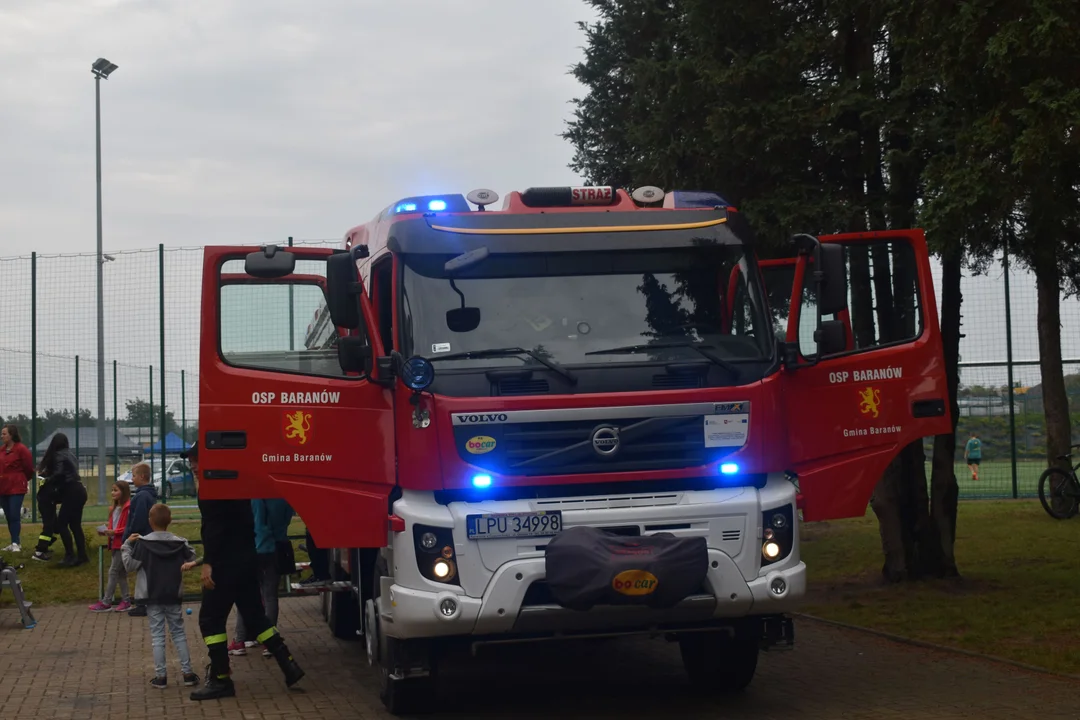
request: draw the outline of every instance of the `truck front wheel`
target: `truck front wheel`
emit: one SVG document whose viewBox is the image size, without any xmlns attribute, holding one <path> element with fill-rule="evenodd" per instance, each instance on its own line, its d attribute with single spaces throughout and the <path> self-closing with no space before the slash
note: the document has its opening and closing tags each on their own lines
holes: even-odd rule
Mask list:
<svg viewBox="0 0 1080 720">
<path fill-rule="evenodd" d="M 752 625 L 735 626 L 733 634 L 725 632 L 701 632 L 682 634 L 678 639 L 684 667 L 691 684 L 696 690 L 716 694 L 727 694 L 739 692 L 747 687 L 755 675 L 759 650 L 759 639 L 752 630 Z"/>
<path fill-rule="evenodd" d="M 377 603 L 380 595 L 380 578 L 386 574 L 385 561 L 380 557 L 375 566 L 373 592 L 373 597 L 364 603 L 364 633 L 369 664 L 375 669 L 379 676 L 380 698 L 387 710 L 394 715 L 408 715 L 429 712 L 436 707 L 437 671 L 433 647 L 424 641 L 405 641 L 385 636 L 382 630 Z"/>
</svg>

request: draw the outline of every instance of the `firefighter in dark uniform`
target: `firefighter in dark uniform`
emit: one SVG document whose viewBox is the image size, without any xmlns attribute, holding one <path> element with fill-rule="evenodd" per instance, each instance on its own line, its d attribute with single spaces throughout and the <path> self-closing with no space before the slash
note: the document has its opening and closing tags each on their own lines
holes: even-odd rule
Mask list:
<svg viewBox="0 0 1080 720">
<path fill-rule="evenodd" d="M 202 536 L 204 555 L 200 562 L 203 591 L 199 617 L 200 630 L 207 645 L 210 663 L 204 687 L 191 692 L 191 700 L 203 700 L 235 696 L 235 689 L 230 674 L 226 623 L 234 603 L 243 621 L 249 637 L 253 637 L 273 655 L 283 672 L 287 686 L 292 686 L 304 676 L 304 672 L 292 657 L 280 634 L 267 618 L 262 605 L 254 535 L 254 522 L 250 500 L 206 500 L 199 496 L 198 505 L 202 518 Z M 197 441 L 184 455 L 189 461 L 197 483 L 199 477 Z"/>
</svg>

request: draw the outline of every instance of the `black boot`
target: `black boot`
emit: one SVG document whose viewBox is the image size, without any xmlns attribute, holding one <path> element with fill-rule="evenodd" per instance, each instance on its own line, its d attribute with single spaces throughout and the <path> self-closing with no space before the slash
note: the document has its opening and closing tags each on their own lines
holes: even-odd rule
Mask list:
<svg viewBox="0 0 1080 720">
<path fill-rule="evenodd" d="M 274 648 L 267 647 L 274 657 L 283 673 L 285 680 L 287 686 L 292 686 L 305 676 L 304 671 L 293 658 L 287 646 L 282 642 Z"/>
<path fill-rule="evenodd" d="M 232 697 L 236 696 L 234 683 L 226 672 L 222 678 L 214 671 L 213 664 L 207 667 L 205 683 L 203 687 L 191 692 L 189 696 L 191 700 L 198 701 Z"/>
</svg>

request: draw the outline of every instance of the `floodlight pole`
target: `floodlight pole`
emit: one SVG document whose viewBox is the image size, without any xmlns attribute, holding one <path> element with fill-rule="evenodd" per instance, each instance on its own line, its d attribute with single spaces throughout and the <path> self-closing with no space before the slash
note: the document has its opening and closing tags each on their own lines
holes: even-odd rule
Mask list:
<svg viewBox="0 0 1080 720">
<path fill-rule="evenodd" d="M 97 213 L 96 268 L 97 318 L 97 396 L 98 401 L 97 416 L 97 459 L 99 491 L 98 496 L 98 505 L 104 505 L 107 496 L 106 483 L 106 459 L 105 394 L 104 314 L 103 305 L 103 266 L 104 262 L 102 236 L 102 197 L 100 79 L 115 70 L 115 66 L 111 69 L 100 59 L 91 66 L 95 82 L 96 171 Z"/>
</svg>

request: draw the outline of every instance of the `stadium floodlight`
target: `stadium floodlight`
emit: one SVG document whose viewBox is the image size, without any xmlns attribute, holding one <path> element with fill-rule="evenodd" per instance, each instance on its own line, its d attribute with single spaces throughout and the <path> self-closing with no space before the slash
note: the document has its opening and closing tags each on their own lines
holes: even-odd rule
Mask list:
<svg viewBox="0 0 1080 720">
<path fill-rule="evenodd" d="M 119 66 L 103 58 L 99 58 L 92 65 L 95 84 L 97 209 L 96 291 L 97 295 L 97 382 L 98 400 L 97 429 L 97 458 L 99 487 L 98 504 L 104 504 L 107 495 L 105 470 L 107 450 L 106 444 L 105 411 L 105 373 L 103 289 L 103 266 L 106 261 L 102 249 L 102 201 L 100 80 L 108 78 Z"/>
<path fill-rule="evenodd" d="M 92 65 L 92 72 L 97 78 L 107 79 L 110 74 L 118 68 L 118 66 L 104 58 L 98 58 Z"/>
</svg>

